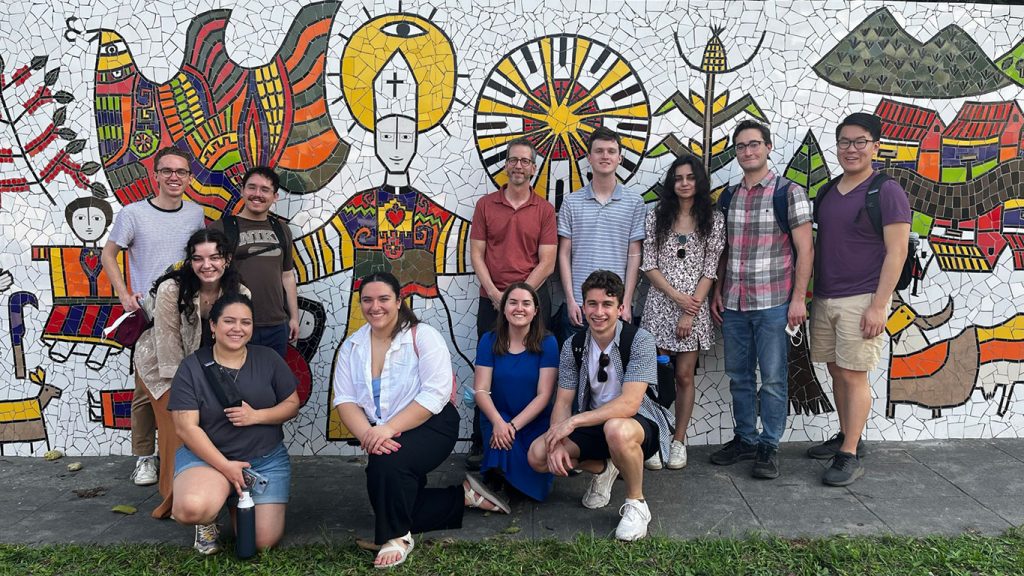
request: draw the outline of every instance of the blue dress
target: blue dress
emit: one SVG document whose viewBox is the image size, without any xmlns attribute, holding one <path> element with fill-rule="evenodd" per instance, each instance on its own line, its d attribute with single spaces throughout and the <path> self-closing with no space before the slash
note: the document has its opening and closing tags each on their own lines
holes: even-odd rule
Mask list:
<svg viewBox="0 0 1024 576">
<path fill-rule="evenodd" d="M 547 335 L 542 342 L 542 352 L 538 354 L 526 351 L 516 354 L 495 355 L 493 349 L 496 333 L 491 331 L 484 334 L 479 341 L 475 365 L 492 368 L 491 399 L 502 418 L 507 421 L 517 415 L 537 396 L 540 368 L 558 368 L 559 358 L 557 340 L 553 335 Z M 544 501 L 552 488 L 553 475 L 549 473 L 537 473 L 530 466 L 527 458 L 528 450 L 533 441 L 544 434 L 549 428 L 551 404 L 531 422 L 518 430 L 511 450 L 491 449 L 490 442 L 493 431 L 492 423 L 485 417 L 481 417 L 480 424 L 484 448 L 481 472 L 500 468 L 506 481 L 519 491 L 538 501 Z"/>
</svg>

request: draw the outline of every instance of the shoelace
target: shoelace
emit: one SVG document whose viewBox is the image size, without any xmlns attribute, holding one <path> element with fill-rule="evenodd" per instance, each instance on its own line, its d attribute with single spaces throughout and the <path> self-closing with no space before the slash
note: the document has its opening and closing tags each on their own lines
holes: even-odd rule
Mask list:
<svg viewBox="0 0 1024 576">
<path fill-rule="evenodd" d="M 833 458 L 832 466 L 844 471 L 847 469 L 852 461 L 851 457 L 844 454 L 837 453 Z"/>
<path fill-rule="evenodd" d="M 628 521 L 634 521 L 638 519 L 637 517 L 642 517 L 642 513 L 638 503 L 630 502 L 626 502 L 619 508 L 619 515 Z"/>
<path fill-rule="evenodd" d="M 210 524 L 208 525 L 200 525 L 198 529 L 201 540 L 208 542 L 216 541 L 218 537 L 217 529 L 215 524 Z"/>
</svg>

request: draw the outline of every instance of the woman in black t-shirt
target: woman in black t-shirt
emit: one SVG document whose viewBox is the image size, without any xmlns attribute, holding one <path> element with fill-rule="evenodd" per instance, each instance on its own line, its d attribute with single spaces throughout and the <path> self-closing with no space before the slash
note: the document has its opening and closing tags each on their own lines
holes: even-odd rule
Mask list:
<svg viewBox="0 0 1024 576">
<path fill-rule="evenodd" d="M 202 555 L 219 552 L 215 520 L 225 502 L 233 492 L 240 494 L 245 485 L 242 469 L 249 467 L 270 481 L 261 495 L 254 492 L 257 546 L 262 549 L 274 546 L 283 534 L 290 479 L 290 465 L 283 439 L 282 424 L 296 416 L 299 406 L 295 378 L 279 355 L 269 348 L 248 344 L 253 330 L 252 303 L 245 295 L 231 294 L 219 298 L 210 311 L 210 323 L 214 339 L 212 347 L 213 373 L 228 391 L 235 387 L 241 398 L 240 406 L 225 407 L 214 387 L 222 385 L 208 381 L 198 356 L 212 350 L 204 348 L 186 358 L 174 378 L 168 409 L 172 411 L 178 435 L 185 444 L 176 453 L 173 515 L 180 524 L 196 525 L 195 547 Z"/>
</svg>

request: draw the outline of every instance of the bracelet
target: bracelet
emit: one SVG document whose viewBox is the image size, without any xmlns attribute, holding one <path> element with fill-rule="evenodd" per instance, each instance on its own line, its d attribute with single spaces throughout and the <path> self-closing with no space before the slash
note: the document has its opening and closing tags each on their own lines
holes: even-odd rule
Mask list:
<svg viewBox="0 0 1024 576">
<path fill-rule="evenodd" d="M 484 393 L 488 395 L 492 394 L 491 393 L 489 390 L 477 389 L 475 391 L 474 389 L 474 394 L 480 393 Z"/>
<path fill-rule="evenodd" d="M 512 420 L 511 419 L 508 423 L 513 429 L 516 432 L 518 432 L 518 429 Z"/>
</svg>

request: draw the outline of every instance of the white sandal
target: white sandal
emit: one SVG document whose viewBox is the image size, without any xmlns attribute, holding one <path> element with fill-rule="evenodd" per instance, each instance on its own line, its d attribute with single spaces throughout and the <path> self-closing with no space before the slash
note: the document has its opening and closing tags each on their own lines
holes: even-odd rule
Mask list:
<svg viewBox="0 0 1024 576">
<path fill-rule="evenodd" d="M 482 509 L 486 511 L 501 512 L 505 514 L 511 514 L 511 509 L 507 502 L 488 488 L 474 477 L 474 476 L 467 474 L 465 478 L 469 485 L 465 490 L 465 496 L 470 502 L 469 507 Z M 495 510 L 488 510 L 481 508 L 481 503 L 486 501 L 498 508 Z"/>
<path fill-rule="evenodd" d="M 394 552 L 399 552 L 399 557 L 397 561 L 388 565 L 374 564 L 377 569 L 386 569 L 396 567 L 405 562 L 409 553 L 414 549 L 414 541 L 411 532 L 399 538 L 391 539 L 380 548 L 377 557 Z M 403 546 L 398 542 L 406 542 L 407 546 Z"/>
</svg>

